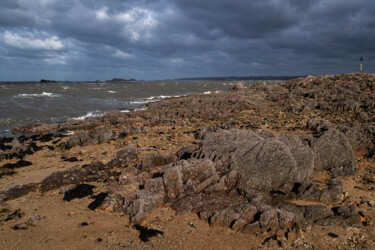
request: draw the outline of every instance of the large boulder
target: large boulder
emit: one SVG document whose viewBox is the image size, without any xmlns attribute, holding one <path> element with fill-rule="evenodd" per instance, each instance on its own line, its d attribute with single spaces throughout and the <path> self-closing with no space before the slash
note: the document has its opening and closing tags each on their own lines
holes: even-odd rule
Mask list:
<svg viewBox="0 0 375 250">
<path fill-rule="evenodd" d="M 293 187 L 295 183 L 300 183 L 310 181 L 313 170 L 313 156 L 312 152 L 308 147 L 303 145 L 300 139 L 296 136 L 286 134 L 279 137 L 266 137 L 266 139 L 252 132 L 238 129 L 233 129 L 229 130 L 219 130 L 213 133 L 207 133 L 204 138 L 198 151 L 195 156 L 200 159 L 210 159 L 215 162 L 222 171 L 226 169 L 227 172 L 235 170 L 241 175 L 239 188 L 244 189 L 251 188 L 259 190 L 269 190 L 281 188 L 290 191 Z"/>
<path fill-rule="evenodd" d="M 356 164 L 356 160 L 351 146 L 346 136 L 341 132 L 336 129 L 332 128 L 325 133 L 312 141 L 312 148 L 315 154 L 315 165 L 317 171 L 331 171 L 335 176 L 348 175 L 355 173 Z"/>
</svg>

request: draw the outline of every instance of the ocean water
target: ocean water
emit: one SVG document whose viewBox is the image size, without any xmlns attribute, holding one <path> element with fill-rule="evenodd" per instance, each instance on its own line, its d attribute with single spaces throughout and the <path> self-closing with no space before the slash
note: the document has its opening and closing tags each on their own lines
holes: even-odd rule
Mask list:
<svg viewBox="0 0 375 250">
<path fill-rule="evenodd" d="M 148 82 L 111 83 L 103 82 L 77 82 L 45 83 L 32 82 L 12 83 L 0 83 L 0 137 L 7 136 L 11 136 L 11 129 L 15 126 L 22 126 L 39 122 L 44 122 L 48 123 L 57 122 L 63 122 L 69 119 L 84 119 L 88 117 L 99 116 L 107 112 L 118 110 L 125 112 L 137 109 L 141 106 L 147 103 L 157 101 L 164 98 L 192 94 L 208 94 L 214 92 L 224 91 L 235 85 L 237 82 L 201 81 L 189 81 L 191 82 L 177 81 L 153 82 Z M 248 86 L 251 82 L 245 82 Z"/>
</svg>

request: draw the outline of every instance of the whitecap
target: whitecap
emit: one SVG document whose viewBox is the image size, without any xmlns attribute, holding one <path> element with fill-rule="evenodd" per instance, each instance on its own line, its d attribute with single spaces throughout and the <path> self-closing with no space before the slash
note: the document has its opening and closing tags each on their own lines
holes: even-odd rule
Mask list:
<svg viewBox="0 0 375 250">
<path fill-rule="evenodd" d="M 115 91 L 109 90 L 108 93 L 118 93 Z"/>
<path fill-rule="evenodd" d="M 94 111 L 92 112 L 88 112 L 87 114 L 77 117 L 71 119 L 74 120 L 85 120 L 86 118 L 95 117 L 99 117 L 103 115 L 103 113 L 99 111 Z"/>
<path fill-rule="evenodd" d="M 56 94 L 48 92 L 42 92 L 42 94 L 19 94 L 13 97 L 20 98 L 24 98 L 41 97 L 50 97 L 50 98 L 62 96 L 60 94 Z"/>
<path fill-rule="evenodd" d="M 203 93 L 203 94 L 207 95 L 213 93 L 211 91 L 207 91 Z"/>
<path fill-rule="evenodd" d="M 150 100 L 148 101 L 130 101 L 130 104 L 146 104 L 150 102 Z"/>
</svg>

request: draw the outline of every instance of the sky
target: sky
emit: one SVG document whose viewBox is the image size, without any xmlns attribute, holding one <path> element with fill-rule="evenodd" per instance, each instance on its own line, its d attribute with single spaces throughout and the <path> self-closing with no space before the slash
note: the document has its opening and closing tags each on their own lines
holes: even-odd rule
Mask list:
<svg viewBox="0 0 375 250">
<path fill-rule="evenodd" d="M 197 77 L 284 75 L 308 75 L 339 74 L 359 71 L 360 55 L 364 58 L 363 68 L 364 72 L 375 72 L 375 1 L 364 0 L 195 0 L 42 0 L 0 0 L 0 81 L 22 81 L 46 79 L 61 80 L 105 80 L 115 78 L 131 78 L 149 80 Z"/>
</svg>

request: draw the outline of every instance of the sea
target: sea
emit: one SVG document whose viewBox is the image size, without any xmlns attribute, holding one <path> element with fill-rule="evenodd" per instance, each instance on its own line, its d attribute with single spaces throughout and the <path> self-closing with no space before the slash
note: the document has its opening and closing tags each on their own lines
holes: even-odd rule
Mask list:
<svg viewBox="0 0 375 250">
<path fill-rule="evenodd" d="M 14 136 L 11 131 L 14 126 L 23 126 L 40 122 L 51 123 L 60 123 L 70 119 L 77 120 L 81 120 L 91 117 L 101 116 L 107 112 L 115 111 L 128 112 L 139 109 L 144 105 L 151 102 L 155 102 L 165 98 L 182 96 L 192 94 L 208 94 L 227 90 L 236 84 L 236 81 L 137 81 L 135 82 L 52 82 L 48 83 L 34 82 L 0 82 L 0 137 L 7 137 Z M 252 81 L 246 81 L 244 85 L 250 85 Z"/>
</svg>

